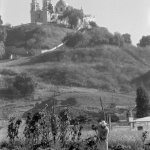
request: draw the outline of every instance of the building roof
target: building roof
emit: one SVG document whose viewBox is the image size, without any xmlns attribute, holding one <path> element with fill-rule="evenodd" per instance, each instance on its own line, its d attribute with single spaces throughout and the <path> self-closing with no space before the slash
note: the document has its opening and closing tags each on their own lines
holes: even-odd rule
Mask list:
<svg viewBox="0 0 150 150">
<path fill-rule="evenodd" d="M 63 0 L 59 0 L 56 5 L 55 7 L 68 6 L 68 4 Z"/>
<path fill-rule="evenodd" d="M 150 116 L 148 117 L 140 118 L 135 120 L 135 122 L 150 122 Z"/>
</svg>

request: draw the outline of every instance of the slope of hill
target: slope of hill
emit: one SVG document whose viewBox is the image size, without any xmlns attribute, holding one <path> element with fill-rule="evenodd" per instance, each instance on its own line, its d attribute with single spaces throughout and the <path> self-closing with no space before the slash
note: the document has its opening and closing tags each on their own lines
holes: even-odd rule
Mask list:
<svg viewBox="0 0 150 150">
<path fill-rule="evenodd" d="M 88 105 L 95 107 L 99 104 L 99 97 L 102 96 L 108 106 L 112 99 L 116 101 L 117 104 L 122 105 L 127 105 L 134 104 L 134 95 L 127 96 L 127 93 L 136 91 L 131 81 L 146 73 L 149 69 L 149 59 L 150 53 L 147 49 L 143 49 L 135 47 L 130 45 L 126 45 L 122 47 L 106 45 L 98 45 L 100 46 L 95 46 L 72 49 L 69 49 L 64 46 L 55 51 L 43 54 L 35 57 L 21 58 L 17 60 L 11 61 L 4 61 L 0 63 L 0 74 L 1 76 L 1 70 L 6 69 L 4 72 L 3 76 L 9 76 L 10 70 L 17 72 L 26 72 L 30 73 L 36 77 L 39 83 L 39 85 L 34 96 L 38 99 L 37 97 L 42 97 L 42 100 L 47 99 L 51 96 L 52 93 L 50 89 L 52 85 L 57 85 L 67 92 L 60 98 L 63 99 L 68 98 L 69 96 L 77 98 L 79 107 L 83 106 Z M 29 51 L 40 51 L 40 48 L 51 48 L 60 44 L 62 39 L 66 34 L 67 32 L 71 32 L 72 30 L 66 28 L 53 25 L 46 26 L 42 25 L 43 26 L 33 26 L 23 27 L 19 29 L 13 29 L 7 40 L 7 46 L 11 46 L 22 47 Z M 69 93 L 69 91 L 77 87 L 73 92 Z M 98 89 L 98 92 L 96 91 L 93 92 L 93 89 Z M 118 92 L 125 93 L 123 94 L 118 94 Z M 116 98 L 112 98 L 112 94 L 114 97 Z"/>
<path fill-rule="evenodd" d="M 146 72 L 146 73 L 141 75 L 141 76 L 138 77 L 133 79 L 131 82 L 134 86 L 139 86 L 144 85 L 149 91 L 150 87 L 150 71 Z"/>
<path fill-rule="evenodd" d="M 115 90 L 123 92 L 128 92 L 134 90 L 131 83 L 130 84 L 131 80 L 143 74 L 149 70 L 149 66 L 147 62 L 142 59 L 136 52 L 132 51 L 130 52 L 125 49 L 125 47 L 121 48 L 118 47 L 105 45 L 106 46 L 102 46 L 90 48 L 77 48 L 76 50 L 68 49 L 64 47 L 56 51 L 43 54 L 30 60 L 26 65 L 30 65 L 30 69 L 26 69 L 36 76 L 41 78 L 43 82 L 59 85 L 72 86 L 84 87 L 93 88 L 98 88 L 109 91 Z"/>
</svg>

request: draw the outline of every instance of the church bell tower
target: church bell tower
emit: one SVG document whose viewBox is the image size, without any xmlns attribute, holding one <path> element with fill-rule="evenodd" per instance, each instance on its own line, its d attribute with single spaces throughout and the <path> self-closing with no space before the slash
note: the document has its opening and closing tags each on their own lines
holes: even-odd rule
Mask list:
<svg viewBox="0 0 150 150">
<path fill-rule="evenodd" d="M 38 4 L 37 0 L 32 0 L 30 13 L 31 15 L 31 23 L 35 23 L 35 19 L 36 21 L 35 16 L 36 12 L 39 8 L 39 2 Z"/>
<path fill-rule="evenodd" d="M 43 0 L 43 23 L 45 23 L 50 22 L 51 18 L 51 15 L 48 11 L 48 6 L 51 2 L 51 0 Z"/>
</svg>

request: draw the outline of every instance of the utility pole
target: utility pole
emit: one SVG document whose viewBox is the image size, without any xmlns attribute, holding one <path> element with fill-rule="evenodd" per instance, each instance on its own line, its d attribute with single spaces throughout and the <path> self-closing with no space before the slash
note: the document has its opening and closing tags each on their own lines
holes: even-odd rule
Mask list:
<svg viewBox="0 0 150 150">
<path fill-rule="evenodd" d="M 104 109 L 103 104 L 101 97 L 100 98 L 100 102 L 102 109 L 105 122 L 106 121 L 106 117 Z"/>
</svg>

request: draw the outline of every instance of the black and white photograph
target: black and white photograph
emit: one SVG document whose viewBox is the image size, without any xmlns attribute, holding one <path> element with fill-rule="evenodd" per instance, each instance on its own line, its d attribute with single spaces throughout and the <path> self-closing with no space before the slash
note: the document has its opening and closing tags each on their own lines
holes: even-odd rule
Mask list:
<svg viewBox="0 0 150 150">
<path fill-rule="evenodd" d="M 0 0 L 0 150 L 150 150 L 150 0 Z"/>
</svg>

